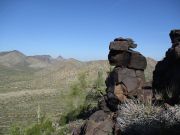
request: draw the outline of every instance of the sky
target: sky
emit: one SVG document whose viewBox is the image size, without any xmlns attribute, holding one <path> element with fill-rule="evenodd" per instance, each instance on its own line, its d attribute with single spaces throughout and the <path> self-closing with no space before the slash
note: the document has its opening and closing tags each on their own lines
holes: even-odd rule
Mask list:
<svg viewBox="0 0 180 135">
<path fill-rule="evenodd" d="M 161 60 L 164 56 L 168 48 L 171 47 L 171 42 L 169 36 L 170 29 L 180 29 L 180 0 L 0 0 L 0 51 L 18 50 L 27 55 L 35 55 L 48 54 L 54 57 L 61 55 L 65 58 L 73 58 L 84 61 L 106 59 L 109 51 L 109 42 L 118 37 L 131 38 L 138 44 L 137 48 L 135 50 L 140 52 L 147 57 L 151 57 L 157 60 Z"/>
</svg>

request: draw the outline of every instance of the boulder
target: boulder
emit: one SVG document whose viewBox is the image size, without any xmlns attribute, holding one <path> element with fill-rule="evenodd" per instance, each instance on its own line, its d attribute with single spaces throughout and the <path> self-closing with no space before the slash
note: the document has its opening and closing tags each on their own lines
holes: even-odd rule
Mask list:
<svg viewBox="0 0 180 135">
<path fill-rule="evenodd" d="M 145 81 L 145 77 L 144 72 L 143 70 L 136 70 L 135 73 L 136 73 L 136 77 L 143 79 L 141 80 L 144 81 Z"/>
<path fill-rule="evenodd" d="M 81 134 L 82 135 L 108 135 L 113 133 L 113 124 L 112 120 L 107 118 L 108 119 L 106 119 L 103 121 L 97 123 L 91 120 L 88 120 L 84 126 L 83 131 Z"/>
<path fill-rule="evenodd" d="M 108 113 L 106 113 L 102 110 L 98 110 L 100 111 L 97 111 L 89 117 L 89 120 L 92 120 L 96 122 L 104 121 L 108 116 Z"/>
<path fill-rule="evenodd" d="M 127 94 L 124 89 L 122 85 L 123 84 L 119 84 L 115 86 L 114 93 L 118 100 L 122 103 L 126 101 L 127 99 L 126 94 L 127 96 Z"/>
<path fill-rule="evenodd" d="M 169 33 L 172 43 L 175 43 L 180 42 L 180 29 L 178 30 L 171 30 L 170 35 Z"/>
<path fill-rule="evenodd" d="M 110 112 L 110 110 L 107 106 L 106 102 L 107 100 L 107 96 L 105 94 L 103 97 L 98 100 L 98 107 L 99 109 L 104 111 L 105 112 Z"/>
<path fill-rule="evenodd" d="M 109 53 L 108 58 L 110 65 L 117 66 L 124 66 L 124 67 L 128 65 L 130 61 L 131 56 L 129 52 L 123 51 L 117 51 L 111 50 Z"/>
<path fill-rule="evenodd" d="M 130 92 L 139 88 L 140 83 L 138 79 L 135 77 L 127 77 L 122 80 L 123 84 L 127 87 L 127 91 Z"/>
<path fill-rule="evenodd" d="M 96 112 L 91 116 L 90 116 L 89 120 L 87 120 L 83 126 L 81 128 L 80 133 L 77 134 L 78 135 L 108 135 L 113 133 L 113 130 L 114 124 L 112 120 L 108 114 L 101 110 Z M 76 135 L 76 134 L 72 134 L 75 135 Z"/>
<path fill-rule="evenodd" d="M 106 79 L 105 83 L 107 88 L 112 87 L 117 83 L 118 79 L 118 74 L 115 72 L 117 72 L 114 68 L 113 71 L 109 73 L 108 77 Z"/>
<path fill-rule="evenodd" d="M 109 50 L 118 51 L 128 51 L 129 47 L 130 47 L 128 42 L 126 41 L 112 41 L 114 42 L 110 42 Z"/>
<path fill-rule="evenodd" d="M 121 102 L 119 100 L 114 93 L 113 91 L 113 93 L 109 92 L 107 94 L 107 98 L 106 102 L 109 109 L 113 112 L 117 111 L 118 107 L 118 104 Z"/>
<path fill-rule="evenodd" d="M 118 37 L 120 38 L 115 38 L 114 41 L 124 41 L 128 42 L 129 46 L 129 48 L 136 48 L 137 47 L 137 43 L 136 45 L 133 40 L 130 38 L 126 38 Z"/>
<path fill-rule="evenodd" d="M 129 68 L 131 68 L 139 70 L 144 70 L 146 68 L 147 64 L 146 58 L 141 54 L 136 52 L 132 52 L 131 55 L 130 63 L 128 65 Z"/>
<path fill-rule="evenodd" d="M 173 30 L 169 33 L 172 43 L 172 47 L 168 49 L 168 50 L 164 59 L 158 62 L 153 73 L 153 81 L 152 85 L 153 89 L 153 95 L 157 94 L 155 93 L 160 93 L 162 94 L 165 101 L 166 102 L 172 105 L 173 105 L 180 102 L 180 62 L 180 30 Z M 168 95 L 169 91 L 171 94 L 171 96 Z"/>
<path fill-rule="evenodd" d="M 116 119 L 117 117 L 116 113 L 118 109 L 118 106 L 131 98 L 134 98 L 143 99 L 143 96 L 142 87 L 145 80 L 144 73 L 144 68 L 145 70 L 147 64 L 146 61 L 145 57 L 138 52 L 136 52 L 130 49 L 131 48 L 136 48 L 137 44 L 134 44 L 133 40 L 128 38 L 117 38 L 112 42 L 111 42 L 109 47 L 110 51 L 108 57 L 108 58 L 110 65 L 115 66 L 113 70 L 109 73 L 107 78 L 105 82 L 106 84 L 106 95 L 105 93 L 98 103 L 98 106 L 100 110 L 91 115 L 84 125 L 78 130 L 76 131 L 78 131 L 77 135 L 107 135 L 112 134 L 119 135 L 121 134 L 121 130 L 117 123 Z"/>
<path fill-rule="evenodd" d="M 127 77 L 136 77 L 135 70 L 126 68 L 119 68 L 121 67 L 115 69 L 118 71 L 116 71 L 118 75 L 117 79 L 118 83 L 120 83 Z"/>
</svg>

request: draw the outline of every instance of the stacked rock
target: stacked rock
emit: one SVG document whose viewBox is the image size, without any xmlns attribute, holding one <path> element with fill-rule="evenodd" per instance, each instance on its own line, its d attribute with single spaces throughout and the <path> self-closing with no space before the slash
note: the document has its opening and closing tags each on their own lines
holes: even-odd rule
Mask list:
<svg viewBox="0 0 180 135">
<path fill-rule="evenodd" d="M 112 42 L 110 42 L 109 50 L 110 50 L 108 57 L 110 65 L 115 66 L 115 67 L 106 80 L 106 86 L 107 86 L 105 99 L 108 107 L 109 107 L 111 111 L 115 111 L 117 110 L 117 106 L 118 104 L 123 102 L 128 98 L 140 98 L 141 95 L 142 97 L 142 87 L 145 81 L 144 72 L 145 67 L 146 68 L 147 64 L 146 59 L 143 55 L 138 52 L 132 50 L 132 49 L 137 47 L 137 46 L 133 41 L 132 39 L 126 38 L 117 38 Z"/>
<path fill-rule="evenodd" d="M 109 75 L 106 80 L 107 90 L 106 88 L 106 93 L 103 98 L 99 101 L 99 110 L 92 114 L 84 124 L 73 132 L 73 135 L 107 135 L 112 134 L 119 135 L 121 131 L 120 132 L 120 128 L 117 123 L 116 118 L 117 107 L 119 103 L 123 103 L 126 99 L 134 97 L 139 97 L 144 94 L 142 92 L 142 87 L 144 83 L 145 79 L 144 74 L 144 69 L 145 69 L 147 65 L 146 58 L 138 52 L 131 50 L 132 47 L 132 49 L 137 47 L 138 46 L 134 43 L 132 39 L 117 38 L 112 42 L 110 44 L 109 48 L 110 50 L 108 58 L 111 65 L 115 66 L 115 67 L 112 72 L 109 73 Z"/>
<path fill-rule="evenodd" d="M 154 94 L 156 94 L 156 92 L 161 93 L 162 93 L 165 100 L 166 101 L 170 104 L 175 104 L 179 102 L 180 100 L 179 98 L 180 94 L 180 30 L 173 30 L 169 33 L 172 43 L 172 47 L 167 50 L 165 58 L 161 61 L 159 61 L 156 66 L 155 70 L 153 74 L 153 83 L 152 85 L 154 90 Z M 169 97 L 168 95 L 169 91 L 171 93 L 172 97 Z"/>
</svg>

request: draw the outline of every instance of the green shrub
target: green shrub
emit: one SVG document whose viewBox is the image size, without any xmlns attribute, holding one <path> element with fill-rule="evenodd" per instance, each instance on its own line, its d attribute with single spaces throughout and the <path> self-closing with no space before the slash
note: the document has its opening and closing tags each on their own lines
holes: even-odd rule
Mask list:
<svg viewBox="0 0 180 135">
<path fill-rule="evenodd" d="M 92 85 L 91 86 L 87 85 L 89 84 L 87 77 L 87 73 L 86 72 L 79 74 L 77 81 L 74 82 L 70 87 L 70 91 L 67 95 L 63 97 L 66 101 L 66 107 L 70 109 L 67 109 L 67 113 L 64 114 L 60 116 L 59 123 L 62 127 L 63 126 L 68 123 L 72 121 L 74 121 L 78 119 L 83 119 L 87 118 L 97 109 L 97 102 L 99 97 L 101 97 L 102 90 L 103 91 L 105 91 L 105 85 L 103 77 L 103 73 L 101 69 L 98 73 L 97 78 L 93 84 L 94 87 L 93 92 L 88 90 L 90 86 L 91 89 Z M 96 104 L 94 104 L 95 102 Z"/>
<path fill-rule="evenodd" d="M 103 76 L 103 72 L 104 71 L 100 70 L 98 72 L 97 78 L 95 82 L 95 86 L 98 88 L 104 87 L 104 81 Z"/>
<path fill-rule="evenodd" d="M 52 122 L 51 121 L 47 119 L 48 120 L 43 120 L 39 123 L 41 124 L 35 124 L 32 126 L 26 129 L 25 134 L 26 135 L 51 135 L 55 130 L 52 125 Z"/>
<path fill-rule="evenodd" d="M 52 127 L 52 122 L 48 119 L 44 120 L 46 119 L 44 119 L 40 121 L 40 123 L 33 124 L 28 127 L 27 127 L 23 129 L 21 128 L 23 127 L 17 126 L 12 126 L 12 127 L 10 131 L 10 135 L 52 135 L 50 134 L 54 133 L 55 130 L 53 126 Z"/>
<path fill-rule="evenodd" d="M 74 121 L 80 119 L 84 119 L 88 118 L 91 114 L 97 110 L 97 108 L 92 106 L 90 105 L 92 104 L 83 104 L 85 105 L 80 105 L 79 107 L 74 109 L 70 111 L 64 115 L 61 116 L 59 122 L 60 126 L 65 126 L 63 125 L 70 123 L 68 122 Z"/>
<path fill-rule="evenodd" d="M 10 128 L 10 135 L 22 135 L 22 128 L 20 126 L 14 125 Z"/>
</svg>

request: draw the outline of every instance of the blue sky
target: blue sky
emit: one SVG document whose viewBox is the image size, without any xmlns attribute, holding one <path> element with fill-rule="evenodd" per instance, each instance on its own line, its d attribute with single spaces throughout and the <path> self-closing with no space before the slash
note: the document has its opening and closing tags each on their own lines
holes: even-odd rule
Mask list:
<svg viewBox="0 0 180 135">
<path fill-rule="evenodd" d="M 118 37 L 131 37 L 138 45 L 137 49 L 134 49 L 145 55 L 159 60 L 163 58 L 167 49 L 171 46 L 169 35 L 170 29 L 180 28 L 180 0 L 0 0 L 0 51 L 18 50 L 21 51 L 27 55 L 44 54 L 49 54 L 54 57 L 61 55 L 66 58 L 72 57 L 81 60 L 107 59 L 109 42 Z"/>
</svg>

